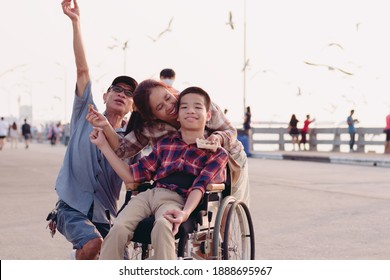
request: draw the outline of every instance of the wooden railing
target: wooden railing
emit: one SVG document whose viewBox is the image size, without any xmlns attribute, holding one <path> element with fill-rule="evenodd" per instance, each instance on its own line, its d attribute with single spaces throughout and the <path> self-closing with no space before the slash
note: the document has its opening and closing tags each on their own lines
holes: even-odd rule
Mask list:
<svg viewBox="0 0 390 280">
<path fill-rule="evenodd" d="M 310 129 L 307 139 L 310 151 L 318 151 L 319 146 L 326 145 L 330 147 L 328 151 L 340 152 L 342 145 L 348 146 L 350 138 L 347 127 L 328 127 L 326 128 L 314 128 Z M 266 127 L 257 127 L 252 128 L 252 132 L 249 143 L 249 148 L 251 152 L 256 151 L 267 150 L 265 147 L 275 146 L 276 150 L 285 151 L 286 149 L 286 144 L 291 144 L 291 137 L 288 133 L 287 128 L 283 127 L 276 128 Z M 372 128 L 356 127 L 355 146 L 357 152 L 368 152 L 371 146 L 384 146 L 385 136 L 383 129 L 378 127 Z M 239 134 L 242 134 L 242 130 L 239 130 Z"/>
</svg>

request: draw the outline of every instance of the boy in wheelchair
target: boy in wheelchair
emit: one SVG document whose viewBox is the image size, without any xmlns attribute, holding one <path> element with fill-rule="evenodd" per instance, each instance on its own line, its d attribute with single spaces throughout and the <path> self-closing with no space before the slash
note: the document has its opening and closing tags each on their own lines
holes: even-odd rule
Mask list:
<svg viewBox="0 0 390 280">
<path fill-rule="evenodd" d="M 101 130 L 95 128 L 90 137 L 92 143 L 96 144 L 103 153 L 114 169 L 130 189 L 135 182 L 141 182 L 153 180 L 153 188 L 139 194 L 130 200 L 128 204 L 121 212 L 116 219 L 113 226 L 103 242 L 100 259 L 123 259 L 126 245 L 132 240 L 134 232 L 139 222 L 152 214 L 156 217 L 151 236 L 155 259 L 176 259 L 175 244 L 175 236 L 181 223 L 185 222 L 193 211 L 201 201 L 207 185 L 212 182 L 225 182 L 226 166 L 228 159 L 228 154 L 223 148 L 219 147 L 215 150 L 198 148 L 196 144 L 196 138 L 203 139 L 206 122 L 210 119 L 210 97 L 203 89 L 195 87 L 191 87 L 184 90 L 180 95 L 178 101 L 178 117 L 181 127 L 180 133 L 169 136 L 158 141 L 149 155 L 140 159 L 138 163 L 129 166 L 117 157 L 110 147 Z M 177 184 L 176 178 L 181 177 L 190 178 L 191 183 Z"/>
</svg>

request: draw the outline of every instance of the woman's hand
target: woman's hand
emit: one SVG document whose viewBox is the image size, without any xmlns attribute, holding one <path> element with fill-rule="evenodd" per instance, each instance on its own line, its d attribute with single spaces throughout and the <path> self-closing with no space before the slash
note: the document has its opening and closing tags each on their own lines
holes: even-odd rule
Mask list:
<svg viewBox="0 0 390 280">
<path fill-rule="evenodd" d="M 222 140 L 221 136 L 214 134 L 213 134 L 209 136 L 206 140 L 212 144 L 217 144 L 220 148 L 222 145 Z"/>
<path fill-rule="evenodd" d="M 109 123 L 106 117 L 93 108 L 93 106 L 90 106 L 88 110 L 88 113 L 86 117 L 87 121 L 91 123 L 93 127 L 103 128 L 108 125 L 109 125 Z"/>
</svg>

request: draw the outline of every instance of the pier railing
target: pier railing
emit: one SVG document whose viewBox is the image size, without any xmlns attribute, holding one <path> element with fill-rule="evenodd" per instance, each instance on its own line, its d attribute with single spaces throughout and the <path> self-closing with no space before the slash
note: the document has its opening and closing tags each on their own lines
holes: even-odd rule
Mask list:
<svg viewBox="0 0 390 280">
<path fill-rule="evenodd" d="M 340 152 L 343 148 L 347 149 L 349 144 L 350 138 L 347 127 L 324 127 L 322 128 L 311 128 L 307 136 L 309 150 L 313 151 L 324 150 L 336 152 Z M 288 148 L 292 147 L 291 137 L 288 133 L 287 128 L 283 127 L 274 128 L 270 127 L 254 127 L 249 138 L 249 148 L 251 152 L 256 151 L 262 151 L 267 150 L 271 147 L 275 150 L 285 151 L 287 146 Z M 376 148 L 384 146 L 385 136 L 383 129 L 384 128 L 376 127 L 371 128 L 361 127 L 356 128 L 355 147 L 357 152 L 368 152 Z M 239 134 L 242 134 L 242 130 L 239 130 Z"/>
</svg>

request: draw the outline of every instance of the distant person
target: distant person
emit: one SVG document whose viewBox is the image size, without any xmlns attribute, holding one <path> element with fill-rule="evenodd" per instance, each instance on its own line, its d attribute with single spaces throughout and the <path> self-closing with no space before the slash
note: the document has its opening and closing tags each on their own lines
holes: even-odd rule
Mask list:
<svg viewBox="0 0 390 280">
<path fill-rule="evenodd" d="M 246 106 L 246 112 L 244 118 L 244 122 L 243 127 L 244 125 L 244 131 L 246 135 L 250 136 L 251 134 L 251 110 L 249 105 L 247 108 Z"/>
<path fill-rule="evenodd" d="M 296 144 L 299 150 L 299 143 L 298 139 L 299 135 L 299 131 L 297 127 L 297 125 L 299 121 L 296 117 L 294 113 L 291 117 L 288 128 L 288 131 L 290 135 L 292 138 L 293 151 L 296 151 L 295 146 Z"/>
<path fill-rule="evenodd" d="M 306 120 L 304 121 L 304 125 L 302 129 L 301 130 L 301 139 L 299 143 L 299 148 L 303 143 L 303 149 L 306 150 L 307 137 L 306 139 L 306 137 L 309 131 L 309 126 L 313 121 L 314 123 L 315 119 L 310 120 L 310 115 L 306 115 Z M 310 147 L 309 148 L 310 150 Z"/>
<path fill-rule="evenodd" d="M 386 154 L 390 154 L 390 115 L 389 113 L 386 117 L 386 126 L 384 130 L 384 131 L 386 134 L 385 148 L 385 152 Z"/>
<path fill-rule="evenodd" d="M 176 78 L 176 74 L 174 70 L 169 68 L 164 68 L 166 69 L 161 70 L 160 75 L 160 80 L 176 93 L 179 93 L 179 91 L 174 88 L 173 85 L 174 83 Z"/>
<path fill-rule="evenodd" d="M 76 0 L 62 0 L 62 12 L 70 19 L 73 30 L 73 49 L 76 65 L 76 83 L 71 120 L 70 138 L 64 158 L 63 164 L 56 179 L 55 188 L 59 199 L 56 204 L 57 214 L 57 230 L 74 246 L 71 258 L 92 260 L 98 257 L 103 239 L 107 234 L 110 228 L 110 222 L 104 211 L 107 210 L 112 217 L 116 217 L 118 211 L 117 206 L 123 182 L 110 165 L 108 161 L 96 146 L 90 142 L 89 135 L 93 130 L 92 126 L 86 119 L 89 110 L 96 106 L 92 94 L 92 85 L 81 33 L 79 5 Z M 133 103 L 133 93 L 138 83 L 133 78 L 126 76 L 117 76 L 102 96 L 105 106 L 103 113 L 115 132 L 124 136 L 126 125 L 124 118 L 131 110 Z M 52 222 L 49 228 L 53 228 Z"/>
<path fill-rule="evenodd" d="M 48 138 L 49 141 L 50 139 L 50 143 L 53 147 L 56 144 L 57 140 L 58 133 L 57 132 L 57 126 L 53 123 L 52 123 L 49 128 L 48 134 L 47 138 Z"/>
<path fill-rule="evenodd" d="M 2 150 L 4 146 L 5 140 L 8 134 L 9 126 L 8 122 L 5 121 L 3 116 L 2 118 L 1 116 L 0 123 L 0 150 Z"/>
<path fill-rule="evenodd" d="M 68 145 L 70 137 L 70 124 L 68 123 L 66 123 L 63 128 L 64 144 L 66 146 Z"/>
<path fill-rule="evenodd" d="M 356 132 L 355 123 L 357 123 L 359 122 L 358 119 L 354 119 L 353 116 L 355 111 L 351 109 L 350 114 L 347 119 L 348 128 L 348 132 L 350 136 L 350 143 L 349 141 L 350 152 L 353 152 L 354 150 L 355 138 Z"/>
<path fill-rule="evenodd" d="M 27 119 L 24 119 L 24 123 L 21 128 L 23 137 L 25 142 L 25 147 L 26 149 L 29 148 L 29 145 L 32 134 L 31 133 L 31 128 L 30 124 L 27 123 Z"/>
<path fill-rule="evenodd" d="M 16 122 L 13 122 L 11 126 L 10 125 L 9 135 L 11 142 L 11 148 L 13 148 L 17 149 L 18 145 L 19 137 L 19 133 L 18 128 Z"/>
</svg>

